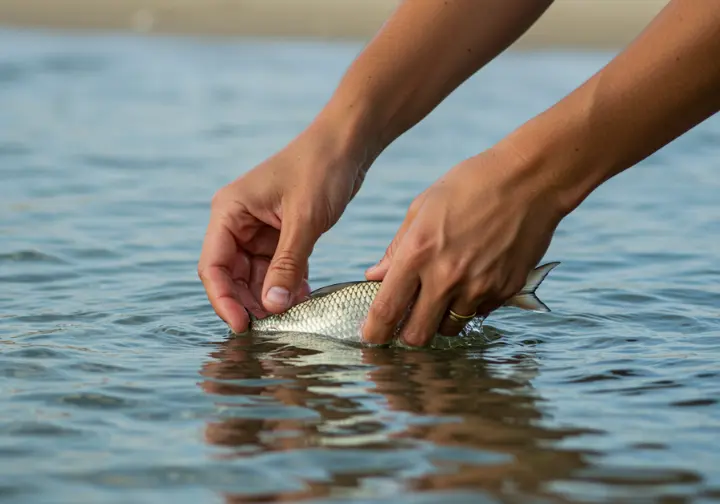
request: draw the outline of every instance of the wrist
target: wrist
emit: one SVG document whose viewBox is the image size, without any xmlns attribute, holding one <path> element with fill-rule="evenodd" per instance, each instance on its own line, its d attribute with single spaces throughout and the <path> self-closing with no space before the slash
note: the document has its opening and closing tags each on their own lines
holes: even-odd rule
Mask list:
<svg viewBox="0 0 720 504">
<path fill-rule="evenodd" d="M 604 142 L 598 142 L 590 125 L 590 108 L 581 104 L 561 103 L 524 124 L 501 141 L 499 145 L 514 150 L 522 161 L 518 171 L 536 187 L 538 192 L 563 217 L 570 213 L 586 199 L 592 191 L 617 172 L 617 162 L 611 149 L 603 148 Z"/>
<path fill-rule="evenodd" d="M 372 164 L 387 146 L 381 141 L 372 121 L 368 108 L 356 101 L 340 101 L 333 97 L 315 118 L 308 130 L 329 139 L 336 156 L 347 160 L 350 165 L 362 173 L 366 173 Z"/>
</svg>

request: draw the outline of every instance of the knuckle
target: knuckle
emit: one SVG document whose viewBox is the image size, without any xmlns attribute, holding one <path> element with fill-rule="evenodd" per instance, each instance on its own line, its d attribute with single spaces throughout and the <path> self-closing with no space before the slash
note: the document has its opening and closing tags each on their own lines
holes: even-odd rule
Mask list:
<svg viewBox="0 0 720 504">
<path fill-rule="evenodd" d="M 406 262 L 409 267 L 414 269 L 419 267 L 424 264 L 431 255 L 434 249 L 434 242 L 426 235 L 420 235 L 412 238 L 407 242 L 407 248 L 405 252 Z"/>
<path fill-rule="evenodd" d="M 213 195 L 211 199 L 211 208 L 215 208 L 223 205 L 226 199 L 227 189 L 227 185 L 217 190 Z"/>
<path fill-rule="evenodd" d="M 403 340 L 407 343 L 413 345 L 422 345 L 426 342 L 426 338 L 424 333 L 413 328 L 407 328 L 403 333 Z"/>
<path fill-rule="evenodd" d="M 402 328 L 401 335 L 402 340 L 409 344 L 417 346 L 422 346 L 428 343 L 439 329 L 440 323 L 438 322 L 434 323 L 434 324 L 423 315 L 418 313 L 413 315 L 413 317 L 406 326 Z"/>
<path fill-rule="evenodd" d="M 385 257 L 387 258 L 391 258 L 395 256 L 396 252 L 397 252 L 401 242 L 397 235 L 395 236 L 388 246 L 385 251 Z"/>
<path fill-rule="evenodd" d="M 269 267 L 269 270 L 276 274 L 287 275 L 291 275 L 304 270 L 304 265 L 293 255 L 287 252 L 277 252 L 272 261 Z"/>
<path fill-rule="evenodd" d="M 475 300 L 481 300 L 486 298 L 491 293 L 492 287 L 489 281 L 486 278 L 483 277 L 473 280 L 469 289 L 469 298 Z"/>
<path fill-rule="evenodd" d="M 418 213 L 421 207 L 422 203 L 422 199 L 420 197 L 416 197 L 411 203 L 408 208 L 407 215 L 407 216 L 412 218 L 413 217 Z"/>
<path fill-rule="evenodd" d="M 376 297 L 371 306 L 369 312 L 369 317 L 375 320 L 385 326 L 392 326 L 396 324 L 397 312 L 396 308 L 388 301 L 381 297 Z"/>
<path fill-rule="evenodd" d="M 498 272 L 484 272 L 473 281 L 470 293 L 473 299 L 482 301 L 483 303 L 490 302 L 501 302 L 515 294 L 515 292 L 512 292 L 517 284 L 513 281 L 508 276 Z M 517 290 L 521 289 L 520 285 Z"/>
<path fill-rule="evenodd" d="M 448 260 L 441 260 L 436 263 L 435 268 L 435 280 L 440 289 L 439 288 L 440 294 L 445 294 L 452 289 L 463 280 L 463 269 L 455 262 Z"/>
</svg>

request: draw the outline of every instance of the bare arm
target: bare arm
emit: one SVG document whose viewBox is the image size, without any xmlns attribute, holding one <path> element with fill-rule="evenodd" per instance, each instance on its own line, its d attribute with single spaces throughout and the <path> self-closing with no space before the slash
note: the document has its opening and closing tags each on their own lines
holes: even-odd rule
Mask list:
<svg viewBox="0 0 720 504">
<path fill-rule="evenodd" d="M 242 332 L 249 326 L 248 310 L 261 317 L 265 312 L 280 312 L 304 297 L 309 289 L 306 280 L 308 258 L 318 238 L 338 220 L 352 197 L 358 190 L 371 163 L 390 142 L 424 117 L 450 92 L 519 37 L 550 4 L 552 0 L 405 0 L 349 68 L 329 102 L 307 128 L 284 148 L 216 193 L 198 267 L 198 273 L 215 310 L 235 331 Z"/>
<path fill-rule="evenodd" d="M 363 330 L 366 342 L 386 343 L 416 296 L 416 300 L 400 336 L 410 345 L 426 345 L 439 326 L 442 334 L 456 334 L 463 326 L 448 317 L 448 309 L 462 315 L 476 313 L 486 316 L 521 289 L 529 272 L 544 255 L 558 223 L 604 181 L 637 163 L 698 123 L 720 110 L 720 1 L 672 0 L 641 35 L 597 74 L 550 109 L 527 122 L 493 148 L 459 164 L 415 200 L 381 263 L 367 272 L 368 279 L 383 280 Z"/>
<path fill-rule="evenodd" d="M 344 124 L 349 138 L 365 147 L 370 142 L 376 155 L 399 136 L 429 114 L 446 96 L 520 37 L 551 4 L 553 0 L 405 0 L 348 69 L 329 103 L 318 118 L 332 117 L 331 124 Z"/>
<path fill-rule="evenodd" d="M 609 178 L 632 166 L 720 110 L 720 1 L 672 0 L 636 40 L 605 67 L 580 87 L 547 111 L 520 127 L 508 139 L 527 161 L 525 169 L 535 174 L 536 183 L 557 195 L 560 210 L 565 214 L 573 210 L 593 190 Z"/>
</svg>

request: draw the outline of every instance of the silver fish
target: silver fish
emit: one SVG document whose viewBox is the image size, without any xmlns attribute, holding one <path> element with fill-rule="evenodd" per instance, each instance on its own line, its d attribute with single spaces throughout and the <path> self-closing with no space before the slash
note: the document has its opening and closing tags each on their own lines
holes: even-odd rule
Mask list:
<svg viewBox="0 0 720 504">
<path fill-rule="evenodd" d="M 361 341 L 361 327 L 368 314 L 371 304 L 382 283 L 375 281 L 353 281 L 326 286 L 313 291 L 306 300 L 292 307 L 285 312 L 260 319 L 251 316 L 250 331 L 257 333 L 299 333 L 320 335 L 347 341 Z M 506 302 L 503 306 L 512 306 L 531 311 L 550 312 L 549 308 L 536 296 L 535 292 L 550 271 L 561 263 L 553 262 L 538 267 L 529 274 L 526 284 L 520 292 Z"/>
</svg>

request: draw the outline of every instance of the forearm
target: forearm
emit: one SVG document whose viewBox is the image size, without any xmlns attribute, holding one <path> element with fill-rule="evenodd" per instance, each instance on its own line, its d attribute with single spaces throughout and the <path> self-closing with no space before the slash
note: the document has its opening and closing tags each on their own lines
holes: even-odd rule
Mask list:
<svg viewBox="0 0 720 504">
<path fill-rule="evenodd" d="M 506 139 L 525 159 L 538 187 L 551 188 L 548 193 L 557 196 L 560 210 L 565 214 L 573 210 L 591 192 L 606 180 L 639 162 L 680 135 L 720 110 L 720 1 L 673 0 L 631 45 L 582 86 L 544 113 L 522 126 Z"/>
<path fill-rule="evenodd" d="M 521 36 L 546 9 L 553 0 L 405 0 L 348 69 L 332 98 L 320 117 L 341 118 L 351 138 L 356 138 L 364 144 L 373 143 L 377 154 L 404 132 L 428 115 L 447 95 Z"/>
</svg>

